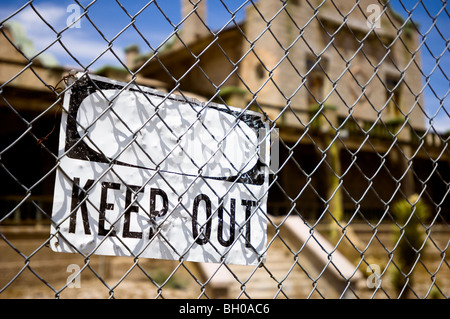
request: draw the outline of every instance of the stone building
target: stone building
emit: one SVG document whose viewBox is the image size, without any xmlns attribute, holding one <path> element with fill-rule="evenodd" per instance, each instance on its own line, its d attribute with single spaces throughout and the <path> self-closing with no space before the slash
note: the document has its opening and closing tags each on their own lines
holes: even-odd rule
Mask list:
<svg viewBox="0 0 450 319">
<path fill-rule="evenodd" d="M 449 214 L 450 200 L 443 201 L 446 190 L 445 176 L 449 176 L 448 153 L 442 151 L 444 141 L 440 136 L 426 132 L 418 35 L 413 24 L 405 22 L 388 7 L 379 20 L 380 28 L 369 29 L 367 7 L 378 2 L 365 0 L 355 7 L 349 1 L 330 2 L 310 1 L 311 5 L 302 1 L 259 1 L 247 6 L 245 19 L 239 22 L 231 21 L 222 31 L 210 30 L 207 23 L 207 0 L 201 0 L 195 8 L 188 0 L 182 2 L 182 16 L 187 16 L 179 32 L 153 52 L 141 53 L 135 45 L 127 48 L 127 64 L 130 70 L 137 71 L 137 81 L 141 84 L 169 92 L 178 89 L 204 100 L 210 100 L 265 113 L 280 131 L 281 140 L 280 155 L 282 165 L 278 173 L 272 177 L 269 195 L 269 207 L 272 214 L 283 214 L 294 209 L 312 220 L 329 210 L 336 216 L 357 214 L 369 218 L 380 216 L 395 199 L 418 192 L 431 203 L 441 203 L 441 213 Z M 9 219 L 39 219 L 42 213 L 51 211 L 58 134 L 61 97 L 52 85 L 56 85 L 69 70 L 56 65 L 51 57 L 42 54 L 34 57 L 32 45 L 18 25 L 9 22 L 2 29 L 0 35 L 0 148 L 1 152 L 0 171 L 0 202 L 3 217 L 26 198 L 18 214 L 10 215 Z M 105 66 L 98 74 L 126 81 L 132 78 L 128 71 Z"/>
<path fill-rule="evenodd" d="M 59 126 L 59 105 L 61 98 L 52 86 L 56 86 L 67 71 L 56 64 L 52 56 L 43 54 L 36 56 L 32 41 L 26 37 L 24 29 L 19 23 L 7 22 L 1 27 L 0 34 L 0 151 L 0 218 L 4 218 L 8 214 L 7 222 L 20 223 L 41 221 L 47 219 L 41 214 L 51 212 L 54 177 L 52 171 L 55 165 L 55 154 L 57 150 L 58 134 L 50 134 L 47 139 L 40 140 L 48 135 L 55 128 Z M 14 210 L 14 215 L 8 213 Z"/>
<path fill-rule="evenodd" d="M 420 48 L 416 26 L 405 21 L 388 6 L 385 12 L 376 1 L 366 0 L 360 1 L 358 6 L 349 1 L 324 2 L 320 1 L 259 1 L 247 7 L 245 19 L 241 23 L 232 22 L 219 32 L 208 28 L 206 12 L 207 0 L 202 0 L 193 6 L 191 1 L 182 0 L 182 17 L 187 17 L 180 31 L 154 52 L 143 54 L 135 47 L 128 53 L 128 67 L 146 78 L 159 80 L 165 83 L 169 90 L 176 89 L 197 94 L 205 99 L 265 113 L 279 129 L 282 140 L 281 162 L 285 164 L 276 176 L 270 192 L 269 204 L 273 214 L 285 213 L 293 209 L 308 217 L 316 217 L 329 209 L 336 216 L 342 216 L 344 212 L 374 217 L 386 211 L 394 199 L 422 192 L 425 186 L 429 202 L 441 202 L 445 192 L 445 181 L 431 173 L 430 158 L 439 160 L 441 173 L 449 174 L 448 154 L 441 155 L 443 140 L 432 134 L 425 135 L 425 107 L 423 99 Z M 382 14 L 377 22 L 370 18 L 370 5 L 376 5 Z M 445 209 L 450 209 L 447 199 Z"/>
</svg>

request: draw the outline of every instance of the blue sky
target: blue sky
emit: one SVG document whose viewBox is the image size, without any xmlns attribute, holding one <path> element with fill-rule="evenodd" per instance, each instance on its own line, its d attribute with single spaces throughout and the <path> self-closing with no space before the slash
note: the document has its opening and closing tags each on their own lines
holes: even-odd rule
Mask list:
<svg viewBox="0 0 450 319">
<path fill-rule="evenodd" d="M 443 1 L 437 0 L 418 1 L 414 0 L 405 0 L 401 1 L 390 1 L 394 10 L 406 18 L 411 14 L 411 20 L 419 25 L 419 30 L 421 34 L 419 40 L 424 42 L 421 48 L 422 68 L 424 75 L 424 85 L 428 83 L 424 91 L 426 111 L 428 117 L 427 122 L 428 125 L 432 124 L 435 129 L 441 132 L 450 131 L 450 79 L 450 5 L 443 6 Z"/>
<path fill-rule="evenodd" d="M 74 12 L 69 6 L 74 4 L 74 0 L 62 0 L 58 1 L 40 0 L 32 1 L 34 7 L 53 29 L 46 25 L 30 5 L 17 12 L 23 6 L 30 2 L 25 0 L 1 0 L 0 5 L 0 23 L 14 14 L 9 20 L 15 20 L 22 24 L 28 37 L 33 40 L 37 52 L 47 49 L 63 65 L 80 68 L 88 66 L 94 70 L 106 65 L 120 65 L 117 58 L 124 60 L 124 48 L 137 43 L 144 53 L 156 48 L 173 34 L 175 28 L 181 21 L 180 0 L 165 0 L 149 1 L 145 0 L 119 1 L 123 8 L 114 0 L 80 0 L 81 5 L 88 6 L 88 14 L 90 21 L 85 17 L 80 20 L 80 28 L 69 28 L 61 34 L 61 41 L 77 60 L 73 59 L 59 43 L 54 43 L 58 33 L 67 26 L 67 20 L 73 17 Z M 421 49 L 424 79 L 428 84 L 424 91 L 427 119 L 439 131 L 450 131 L 449 83 L 450 69 L 450 16 L 450 5 L 443 9 L 443 3 L 439 0 L 420 1 L 416 0 L 391 0 L 391 6 L 406 19 L 409 15 L 408 11 L 412 10 L 412 20 L 420 25 L 420 32 L 426 37 Z M 218 30 L 230 23 L 234 13 L 238 22 L 245 18 L 245 6 L 250 4 L 250 0 L 208 0 L 208 26 L 214 30 Z M 131 21 L 130 16 L 136 16 L 135 25 L 150 44 L 150 47 L 133 27 L 127 28 Z M 114 54 L 107 50 L 108 42 L 114 38 L 112 50 Z M 96 62 L 92 62 L 106 50 L 106 51 Z M 98 31 L 93 25 L 98 26 Z"/>
</svg>

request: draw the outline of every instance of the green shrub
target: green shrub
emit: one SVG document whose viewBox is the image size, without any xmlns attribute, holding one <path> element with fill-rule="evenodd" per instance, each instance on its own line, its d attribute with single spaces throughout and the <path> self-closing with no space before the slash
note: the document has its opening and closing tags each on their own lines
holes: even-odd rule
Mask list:
<svg viewBox="0 0 450 319">
<path fill-rule="evenodd" d="M 408 198 L 408 200 L 404 199 L 397 202 L 393 205 L 392 212 L 397 224 L 395 225 L 393 242 L 397 246 L 393 252 L 397 268 L 392 268 L 391 277 L 394 290 L 400 294 L 405 287 L 408 279 L 408 285 L 412 287 L 413 281 L 412 271 L 419 254 L 423 254 L 425 235 L 424 229 L 420 226 L 429 216 L 429 209 L 416 193 Z M 406 298 L 408 293 L 406 288 L 401 297 Z"/>
</svg>

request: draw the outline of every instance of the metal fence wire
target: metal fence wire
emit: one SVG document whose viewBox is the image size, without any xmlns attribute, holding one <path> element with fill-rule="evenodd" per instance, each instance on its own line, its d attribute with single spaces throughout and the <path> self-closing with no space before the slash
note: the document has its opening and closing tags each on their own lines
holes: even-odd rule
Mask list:
<svg viewBox="0 0 450 319">
<path fill-rule="evenodd" d="M 426 298 L 448 298 L 450 294 L 449 237 L 450 195 L 449 35 L 450 17 L 446 1 L 225 0 L 139 1 L 23 1 L 4 1 L 0 6 L 0 298 Z"/>
</svg>

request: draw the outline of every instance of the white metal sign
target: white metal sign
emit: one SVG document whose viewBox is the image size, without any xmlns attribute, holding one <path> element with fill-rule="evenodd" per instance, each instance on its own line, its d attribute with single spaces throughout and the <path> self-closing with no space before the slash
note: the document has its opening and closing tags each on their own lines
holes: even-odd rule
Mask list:
<svg viewBox="0 0 450 319">
<path fill-rule="evenodd" d="M 100 77 L 80 75 L 65 96 L 60 135 L 59 157 L 60 161 L 56 176 L 51 232 L 54 236 L 50 244 L 53 251 L 92 254 L 142 257 L 203 262 L 224 262 L 234 264 L 255 264 L 265 256 L 267 227 L 266 208 L 268 184 L 268 172 L 269 148 L 268 125 L 262 119 L 262 114 L 210 103 L 206 104 L 145 88 L 132 86 Z"/>
</svg>

